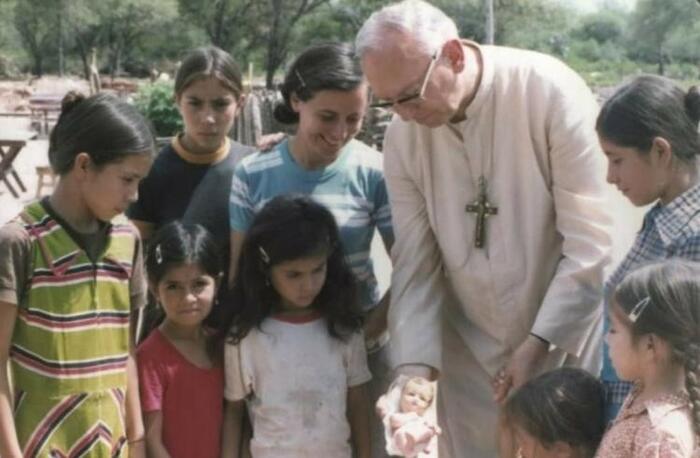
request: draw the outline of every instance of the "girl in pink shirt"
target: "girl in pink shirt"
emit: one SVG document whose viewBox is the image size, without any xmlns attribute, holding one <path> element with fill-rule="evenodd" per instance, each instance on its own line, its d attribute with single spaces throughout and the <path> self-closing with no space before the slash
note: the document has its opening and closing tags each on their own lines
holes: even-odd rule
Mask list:
<svg viewBox="0 0 700 458">
<path fill-rule="evenodd" d="M 210 233 L 200 225 L 175 222 L 162 227 L 150 242 L 146 262 L 151 292 L 165 313 L 165 319 L 138 348 L 137 355 L 141 400 L 143 407 L 147 449 L 149 457 L 216 458 L 220 457 L 220 438 L 223 413 L 223 364 L 207 350 L 211 335 L 201 324 L 210 313 L 222 275 L 222 263 L 219 249 Z"/>
<path fill-rule="evenodd" d="M 611 326 L 606 337 L 613 366 L 621 379 L 635 382 L 635 386 L 625 401 L 619 414 L 604 437 L 596 457 L 605 458 L 641 457 L 648 458 L 689 458 L 699 455 L 698 436 L 700 432 L 700 371 L 698 365 L 700 361 L 700 264 L 675 259 L 642 267 L 625 277 L 613 294 L 610 314 Z"/>
</svg>

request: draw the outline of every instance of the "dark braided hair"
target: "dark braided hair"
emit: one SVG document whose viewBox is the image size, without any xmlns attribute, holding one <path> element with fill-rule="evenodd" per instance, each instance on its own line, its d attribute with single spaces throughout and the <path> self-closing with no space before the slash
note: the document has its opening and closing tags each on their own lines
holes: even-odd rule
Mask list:
<svg viewBox="0 0 700 458">
<path fill-rule="evenodd" d="M 654 334 L 671 345 L 673 361 L 685 367 L 685 382 L 690 402 L 694 431 L 700 438 L 700 264 L 694 262 L 677 259 L 671 259 L 643 267 L 629 274 L 617 287 L 614 296 L 615 304 L 625 314 L 621 317 L 628 325 L 635 340 L 644 335 Z M 634 322 L 629 319 L 629 315 L 644 299 L 648 302 Z"/>
</svg>

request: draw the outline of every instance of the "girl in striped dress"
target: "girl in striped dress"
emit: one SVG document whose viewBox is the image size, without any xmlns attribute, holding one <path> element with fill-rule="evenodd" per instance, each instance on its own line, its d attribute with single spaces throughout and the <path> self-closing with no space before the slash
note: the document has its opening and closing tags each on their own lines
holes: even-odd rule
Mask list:
<svg viewBox="0 0 700 458">
<path fill-rule="evenodd" d="M 129 104 L 107 95 L 98 95 L 88 98 L 70 92 L 63 101 L 61 114 L 49 141 L 49 161 L 60 180 L 51 196 L 30 204 L 14 219 L 0 229 L 0 455 L 4 457 L 144 456 L 143 429 L 132 348 L 135 309 L 146 301 L 140 242 L 136 231 L 121 214 L 136 197 L 138 183 L 147 174 L 152 162 L 153 150 L 152 135 L 144 120 Z"/>
</svg>

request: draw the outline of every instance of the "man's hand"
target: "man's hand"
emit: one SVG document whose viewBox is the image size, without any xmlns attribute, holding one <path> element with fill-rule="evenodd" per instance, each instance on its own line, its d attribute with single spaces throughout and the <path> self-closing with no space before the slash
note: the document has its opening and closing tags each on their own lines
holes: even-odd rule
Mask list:
<svg viewBox="0 0 700 458">
<path fill-rule="evenodd" d="M 516 389 L 534 376 L 539 369 L 547 354 L 549 349 L 549 344 L 539 338 L 532 335 L 528 335 L 524 342 L 514 351 L 510 359 L 506 365 L 498 371 L 492 382 L 494 394 L 494 400 L 500 404 L 504 402 L 508 395 L 511 389 Z"/>
</svg>

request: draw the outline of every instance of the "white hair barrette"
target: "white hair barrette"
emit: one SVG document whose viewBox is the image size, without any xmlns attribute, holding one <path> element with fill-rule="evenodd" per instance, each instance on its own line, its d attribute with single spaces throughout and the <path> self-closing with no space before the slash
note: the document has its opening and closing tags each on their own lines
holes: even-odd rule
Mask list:
<svg viewBox="0 0 700 458">
<path fill-rule="evenodd" d="M 156 262 L 157 264 L 161 264 L 163 262 L 163 258 L 162 253 L 161 246 L 162 245 L 158 244 L 155 249 L 155 254 Z"/>
<path fill-rule="evenodd" d="M 262 259 L 265 264 L 269 264 L 270 262 L 270 258 L 269 256 L 263 248 L 262 246 L 259 246 L 259 251 Z"/>
<path fill-rule="evenodd" d="M 636 322 L 649 304 L 650 302 L 650 297 L 646 295 L 646 297 L 639 301 L 632 309 L 628 315 L 628 319 L 633 323 L 637 323 Z"/>
</svg>

